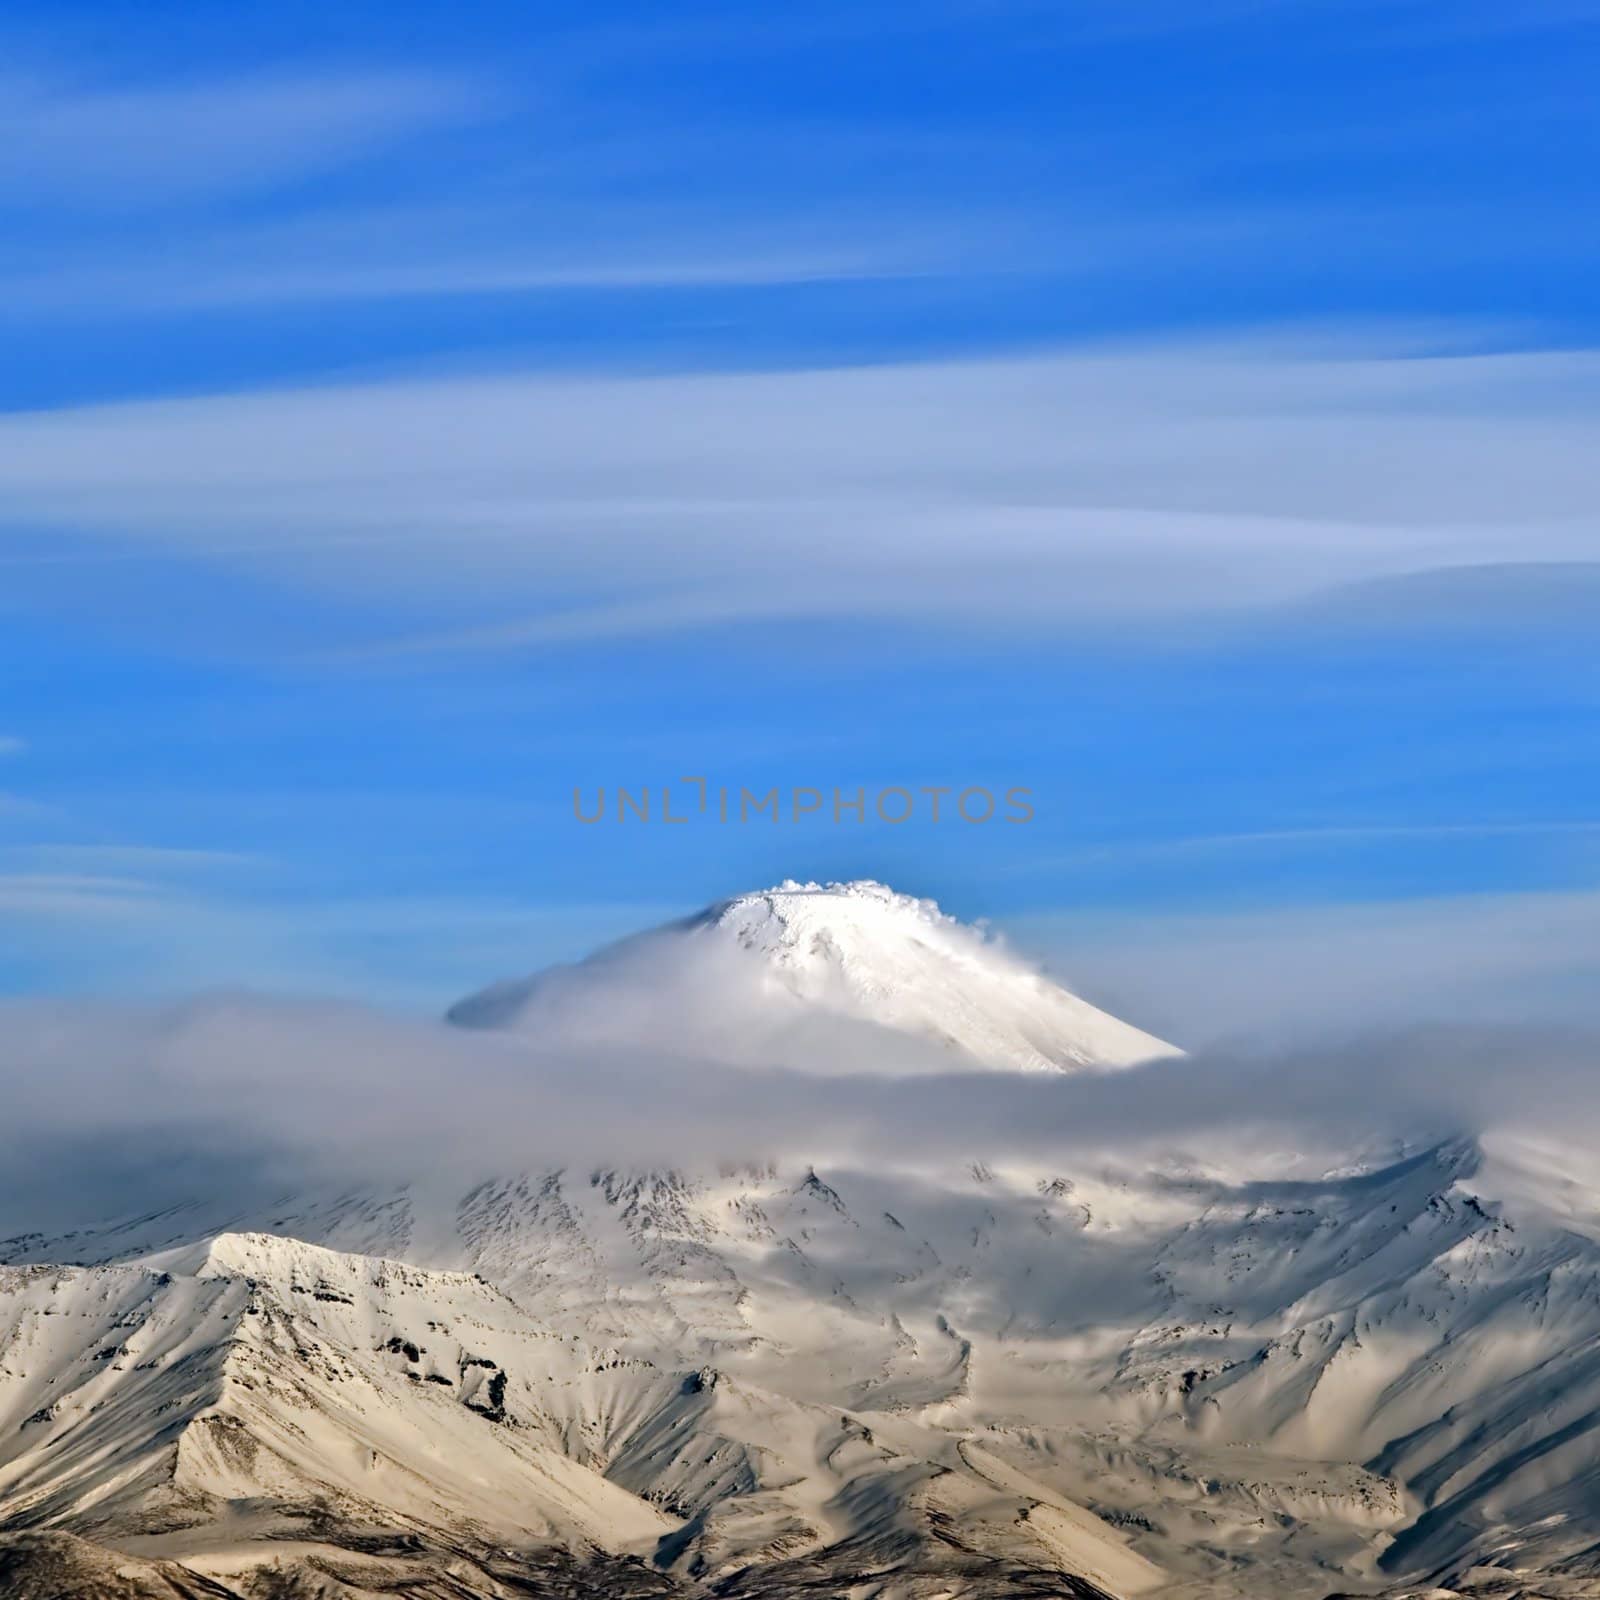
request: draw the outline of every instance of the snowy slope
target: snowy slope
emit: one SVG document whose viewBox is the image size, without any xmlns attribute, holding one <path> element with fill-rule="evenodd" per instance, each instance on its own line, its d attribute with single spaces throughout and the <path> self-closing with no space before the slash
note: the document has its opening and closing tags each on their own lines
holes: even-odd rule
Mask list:
<svg viewBox="0 0 1600 1600">
<path fill-rule="evenodd" d="M 553 1593 L 852 1594 L 890 1600 L 1057 1594 L 1304 1597 L 1350 1592 L 1600 1595 L 1600 1185 L 1587 1154 L 1490 1133 L 1281 1160 L 1217 1134 L 1198 1156 L 1075 1144 L 1057 1160 L 979 1145 L 966 1158 L 886 1149 L 875 1159 L 548 1165 L 447 1185 L 438 1173 L 397 1172 L 392 1182 L 309 1186 L 265 1204 L 205 1196 L 157 1213 L 0 1241 L 0 1566 L 7 1561 L 97 1563 L 108 1546 L 150 1561 L 141 1596 L 211 1581 L 245 1593 L 262 1561 L 341 1563 L 348 1594 L 381 1593 L 450 1565 L 456 1595 L 515 1593 L 513 1568 Z M 554 1037 L 612 1037 L 757 1062 L 824 1047 L 832 1070 L 1069 1070 L 1128 1063 L 1163 1047 L 1066 995 L 930 906 L 874 885 L 785 887 L 736 899 L 562 971 L 464 1002 L 457 1020 L 517 1031 L 506 1056 L 518 1072 Z M 93 1540 L 6 1550 L 17 1526 Z M 1053 1097 L 1086 1087 L 1030 1078 Z"/>
<path fill-rule="evenodd" d="M 437 1450 L 483 1446 L 460 1361 L 481 1345 L 509 1373 L 532 1373 L 506 1403 L 534 1437 L 689 1528 L 671 1571 L 722 1574 L 887 1535 L 897 1517 L 966 1517 L 966 1544 L 989 1555 L 1022 1502 L 1097 1513 L 1091 1545 L 1069 1547 L 1061 1566 L 1130 1595 L 1146 1561 L 1211 1593 L 1325 1594 L 1329 1566 L 1349 1576 L 1461 1570 L 1511 1550 L 1536 1568 L 1585 1558 L 1599 1539 L 1600 1247 L 1537 1199 L 1545 1156 L 1452 1142 L 1316 1181 L 1103 1171 L 1049 1174 L 978 1162 L 932 1185 L 923 1174 L 754 1170 L 729 1173 L 555 1173 L 486 1182 L 458 1200 L 448 1255 L 499 1285 L 314 1251 L 231 1239 L 96 1273 L 12 1269 L 11 1294 L 100 1308 L 71 1355 L 36 1363 L 17 1330 L 2 1349 L 5 1515 L 42 1503 L 76 1530 L 125 1529 L 161 1504 L 138 1473 L 102 1493 L 73 1448 L 21 1425 L 50 1402 L 62 1426 L 96 1406 L 97 1428 L 119 1427 L 120 1383 L 156 1384 L 120 1354 L 169 1349 L 207 1379 L 189 1404 L 217 1404 L 207 1351 L 238 1337 L 249 1302 L 226 1299 L 227 1273 L 246 1272 L 277 1308 L 259 1328 L 290 1348 L 312 1341 L 362 1376 L 310 1401 L 335 1429 L 425 1478 Z M 259 1422 L 278 1494 L 333 1493 L 425 1521 L 414 1503 L 342 1469 L 338 1450 L 284 1454 L 278 1417 L 307 1393 L 275 1368 Z M 361 1233 L 385 1216 L 400 1250 L 446 1232 L 420 1195 L 398 1191 L 381 1204 L 338 1197 L 304 1208 L 292 1225 Z M 518 1485 L 518 1515 L 564 1539 L 612 1540 L 554 1493 L 546 1458 L 520 1451 L 492 1470 Z M 405 1428 L 341 1409 L 370 1385 L 408 1397 Z M 440 1495 L 453 1523 L 504 1524 L 507 1510 L 472 1495 Z M 449 1384 L 380 1347 L 410 1337 Z M 125 1402 L 142 1417 L 175 1396 L 135 1386 Z M 384 1292 L 359 1313 L 317 1293 L 365 1297 Z M 1109 1527 L 1132 1538 L 1126 1556 L 1102 1545 Z M 104 1434 L 77 1435 L 97 1461 Z"/>
<path fill-rule="evenodd" d="M 326 1506 L 359 1523 L 380 1516 L 417 1526 L 470 1524 L 492 1534 L 532 1533 L 563 1544 L 648 1552 L 675 1523 L 574 1460 L 540 1430 L 495 1427 L 553 1374 L 578 1383 L 584 1370 L 568 1343 L 535 1328 L 503 1294 L 470 1275 L 432 1273 L 266 1235 L 227 1235 L 125 1266 L 83 1269 L 11 1268 L 0 1274 L 0 1511 L 6 1521 L 53 1526 L 70 1514 L 75 1530 L 128 1537 L 203 1524 L 227 1503 L 269 1502 L 286 1516 Z"/>
<path fill-rule="evenodd" d="M 734 1578 L 749 1568 L 907 1563 L 948 1551 L 930 1530 L 945 1528 L 978 1581 L 1020 1571 L 1038 1582 L 1114 1577 L 1129 1595 L 1159 1576 L 1115 1531 L 1020 1471 L 969 1459 L 944 1431 L 904 1424 L 882 1438 L 856 1416 L 791 1400 L 705 1368 L 675 1372 L 547 1330 L 478 1276 L 435 1272 L 260 1234 L 230 1234 L 118 1267 L 8 1269 L 0 1273 L 0 1527 L 63 1531 L 181 1567 L 183 1573 L 233 1585 L 271 1561 L 327 1562 L 328 1550 L 498 1552 L 556 1547 L 578 1561 L 605 1555 L 647 1558 L 647 1571 L 703 1580 Z"/>
<path fill-rule="evenodd" d="M 692 917 L 609 947 L 580 965 L 493 987 L 455 1005 L 449 1017 L 461 1025 L 545 1032 L 580 1018 L 589 1037 L 634 1017 L 647 996 L 661 996 L 678 1027 L 723 1060 L 773 1054 L 782 1031 L 826 1015 L 930 1044 L 935 1048 L 912 1056 L 862 1042 L 850 1064 L 878 1069 L 984 1067 L 1007 1070 L 1075 1070 L 1114 1067 L 1177 1053 L 1174 1047 L 1089 1005 L 926 900 L 905 896 L 872 881 L 823 885 L 788 881 L 774 888 L 733 898 Z M 817 1043 L 817 1053 L 794 1055 L 809 1070 L 836 1070 L 851 1050 L 838 1039 L 801 1035 L 800 1044 Z"/>
</svg>

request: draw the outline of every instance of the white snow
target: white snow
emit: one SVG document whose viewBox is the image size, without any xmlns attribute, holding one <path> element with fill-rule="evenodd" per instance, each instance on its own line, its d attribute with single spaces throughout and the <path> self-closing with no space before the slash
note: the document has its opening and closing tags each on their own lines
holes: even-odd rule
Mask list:
<svg viewBox="0 0 1600 1600">
<path fill-rule="evenodd" d="M 871 1065 L 880 1071 L 955 1070 L 976 1066 L 1009 1071 L 1072 1071 L 1113 1068 L 1180 1052 L 1071 994 L 1002 946 L 943 913 L 933 901 L 902 895 L 875 881 L 823 884 L 788 881 L 773 888 L 732 898 L 693 917 L 612 946 L 579 965 L 496 986 L 453 1007 L 451 1020 L 471 1026 L 506 1028 L 546 1037 L 576 1023 L 591 1040 L 598 1032 L 619 1036 L 652 1004 L 716 1059 L 747 1061 L 775 1056 L 815 1072 Z M 880 1035 L 849 1041 L 805 1029 L 820 1016 L 846 1019 Z M 886 1041 L 889 1034 L 906 1036 L 926 1047 L 912 1052 Z"/>
<path fill-rule="evenodd" d="M 924 1510 L 930 1492 L 945 1514 L 969 1520 L 978 1547 L 1120 1582 L 1124 1594 L 1148 1588 L 1160 1575 L 1109 1526 L 1016 1469 L 966 1457 L 948 1433 L 904 1418 L 881 1438 L 857 1416 L 764 1389 L 713 1368 L 673 1369 L 553 1331 L 475 1274 L 434 1271 L 262 1234 L 230 1233 L 120 1266 L 0 1268 L 0 1523 L 66 1529 L 142 1554 L 179 1557 L 192 1571 L 234 1574 L 282 1553 L 284 1537 L 314 1514 L 359 1529 L 411 1529 L 444 1541 L 539 1543 L 651 1555 L 682 1539 L 723 1570 L 875 1536 Z M 1016 1529 L 1017 1514 L 1033 1507 L 1047 1514 Z"/>
<path fill-rule="evenodd" d="M 677 1163 L 492 1172 L 463 1192 L 410 1172 L 385 1185 L 309 1189 L 241 1218 L 220 1201 L 0 1245 L 1 1516 L 225 1575 L 304 1544 L 310 1506 L 333 1507 L 342 1527 L 416 1530 L 428 1539 L 638 1553 L 694 1583 L 867 1552 L 886 1571 L 917 1547 L 1070 1572 L 1116 1595 L 1306 1597 L 1405 1578 L 1465 1583 L 1488 1562 L 1542 1571 L 1568 1562 L 1562 1595 L 1583 1595 L 1600 1529 L 1600 1187 L 1587 1154 L 1489 1134 L 1284 1166 L 1214 1148 L 1180 1161 L 1109 1150 L 1050 1162 L 978 1147 L 963 1161 Z M 566 970 L 474 998 L 458 1019 L 528 1033 L 574 1027 L 720 1031 L 729 1054 L 821 1041 L 846 1053 L 834 1070 L 947 1061 L 999 1071 L 1084 1071 L 1125 1065 L 1169 1047 L 1090 1008 L 934 906 L 873 884 L 789 884 L 731 900 Z"/>
</svg>

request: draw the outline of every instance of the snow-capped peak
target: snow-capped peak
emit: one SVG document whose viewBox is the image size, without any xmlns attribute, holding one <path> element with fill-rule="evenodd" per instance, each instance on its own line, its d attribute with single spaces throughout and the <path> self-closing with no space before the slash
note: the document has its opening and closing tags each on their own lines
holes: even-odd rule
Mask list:
<svg viewBox="0 0 1600 1600">
<path fill-rule="evenodd" d="M 560 1035 L 563 1019 L 580 1012 L 591 1036 L 599 1018 L 615 1043 L 634 1019 L 646 1022 L 645 1039 L 662 1049 L 712 1047 L 718 1059 L 767 1059 L 837 1071 L 843 1055 L 811 1027 L 819 1018 L 840 1019 L 918 1043 L 913 1064 L 902 1050 L 879 1049 L 860 1064 L 875 1070 L 966 1068 L 1069 1071 L 1116 1067 L 1178 1052 L 1172 1046 L 1095 1008 L 1051 981 L 996 940 L 944 913 L 934 901 L 906 895 L 874 880 L 822 884 L 787 880 L 773 887 L 732 897 L 692 916 L 606 948 L 578 965 L 487 989 L 452 1008 L 450 1020 L 468 1026 L 530 1030 Z M 809 1041 L 815 1059 L 796 1061 L 793 1047 L 773 1052 L 775 1029 L 789 1046 Z"/>
<path fill-rule="evenodd" d="M 804 947 L 819 939 L 829 942 L 836 933 L 868 940 L 893 941 L 918 937 L 922 929 L 961 927 L 933 901 L 900 893 L 873 879 L 823 883 L 787 879 L 776 886 L 735 896 L 709 907 L 701 916 L 706 923 L 733 930 L 746 948 L 758 950 L 783 967 L 805 962 Z"/>
</svg>

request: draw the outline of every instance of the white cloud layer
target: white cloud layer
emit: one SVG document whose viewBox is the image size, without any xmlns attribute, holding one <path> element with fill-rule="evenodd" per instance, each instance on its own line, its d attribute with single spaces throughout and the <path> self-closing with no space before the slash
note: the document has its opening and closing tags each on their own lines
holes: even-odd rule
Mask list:
<svg viewBox="0 0 1600 1600">
<path fill-rule="evenodd" d="M 927 1070 L 914 1084 L 879 1073 L 885 1036 L 867 1025 L 817 1018 L 810 1041 L 830 1063 L 826 1081 L 792 1067 L 722 1065 L 670 1047 L 686 996 L 637 997 L 646 1027 L 630 1046 L 614 1033 L 601 1046 L 558 1030 L 534 1040 L 399 1021 L 349 1007 L 225 997 L 163 1010 L 34 1004 L 0 1007 L 0 1053 L 8 1117 L 0 1128 L 0 1235 L 65 1215 L 83 1219 L 161 1205 L 201 1179 L 214 1190 L 221 1171 L 236 1188 L 324 1181 L 468 1180 L 544 1166 L 695 1167 L 729 1161 L 799 1160 L 922 1168 L 978 1158 L 1217 1161 L 1229 1153 L 1297 1151 L 1311 1165 L 1398 1140 L 1494 1132 L 1580 1143 L 1600 1133 L 1595 1034 L 1542 1028 L 1390 1031 L 1334 1046 L 1259 1054 L 1215 1053 L 1100 1075 L 947 1073 L 948 1055 L 930 1043 Z"/>
<path fill-rule="evenodd" d="M 1455 566 L 1594 558 L 1600 475 L 1592 442 L 1600 401 L 1600 358 L 1593 351 L 1427 355 L 1404 343 L 1336 355 L 1310 341 L 1256 340 L 1223 345 L 1087 349 L 1032 359 L 807 371 L 647 377 L 533 376 L 382 383 L 78 408 L 0 418 L 0 487 L 22 567 L 21 530 L 43 527 L 93 541 L 71 547 L 93 583 L 94 552 L 138 550 L 234 568 L 339 596 L 373 616 L 435 614 L 441 626 L 395 639 L 396 649 L 479 649 L 770 616 L 867 616 L 1014 621 L 1074 629 L 1119 616 L 1161 617 L 1285 602 L 1332 585 Z"/>
</svg>

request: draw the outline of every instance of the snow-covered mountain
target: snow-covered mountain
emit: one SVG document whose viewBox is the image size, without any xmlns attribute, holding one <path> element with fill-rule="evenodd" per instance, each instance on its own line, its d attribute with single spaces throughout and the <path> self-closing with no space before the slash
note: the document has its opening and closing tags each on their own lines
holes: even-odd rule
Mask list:
<svg viewBox="0 0 1600 1600">
<path fill-rule="evenodd" d="M 451 1186 L 434 1173 L 307 1186 L 267 1202 L 201 1194 L 177 1209 L 0 1241 L 0 1593 L 245 1596 L 600 1594 L 850 1595 L 890 1600 L 1025 1595 L 1322 1597 L 1332 1592 L 1600 1595 L 1600 1180 L 1561 1151 L 1490 1133 L 1344 1151 L 1337 1163 L 1226 1145 L 1179 1159 L 1147 1147 L 974 1148 L 960 1161 L 908 1146 L 861 1161 L 543 1165 Z M 715 988 L 738 973 L 728 1050 L 817 1042 L 903 1071 L 927 1056 L 994 1073 L 1121 1065 L 1162 1048 L 1051 986 L 932 907 L 875 886 L 785 887 L 732 901 L 567 970 L 467 1002 L 459 1018 L 504 1027 L 536 1071 L 542 1037 L 605 1023 L 639 1048 L 639 1027 L 715 1029 Z M 1114 1080 L 1030 1077 L 1048 1095 Z"/>
<path fill-rule="evenodd" d="M 574 966 L 496 985 L 457 1004 L 448 1015 L 460 1025 L 538 1032 L 580 1021 L 589 1037 L 628 1022 L 655 997 L 663 997 L 678 1028 L 719 1059 L 747 1060 L 779 1057 L 816 1072 L 834 1069 L 842 1052 L 853 1066 L 892 1071 L 978 1065 L 1001 1070 L 1074 1071 L 1111 1068 L 1177 1053 L 1173 1046 L 1095 1008 L 927 900 L 905 896 L 873 881 L 823 885 L 790 881 L 770 889 L 729 899 L 683 921 L 625 940 Z M 831 1051 L 814 1025 L 823 1017 L 860 1025 L 854 1039 L 835 1031 Z M 937 1049 L 909 1052 L 884 1034 L 904 1036 Z"/>
<path fill-rule="evenodd" d="M 497 1583 L 604 1585 L 603 1593 L 676 1591 L 667 1568 L 703 1585 L 768 1568 L 769 1593 L 809 1587 L 824 1573 L 848 1587 L 868 1565 L 902 1573 L 879 1592 L 915 1594 L 919 1566 L 949 1576 L 954 1551 L 974 1593 L 1102 1593 L 1090 1575 L 1105 1575 L 1131 1594 L 1156 1576 L 1120 1533 L 1044 1485 L 909 1415 L 876 1427 L 835 1407 L 803 1403 L 711 1368 L 672 1369 L 555 1331 L 477 1275 L 429 1271 L 268 1235 L 230 1233 L 118 1266 L 0 1268 L 0 1516 L 10 1528 L 71 1530 L 96 1545 L 158 1557 L 230 1591 L 254 1592 L 265 1568 L 298 1582 L 335 1572 L 348 1594 L 437 1581 L 444 1569 L 492 1594 Z"/>
</svg>

